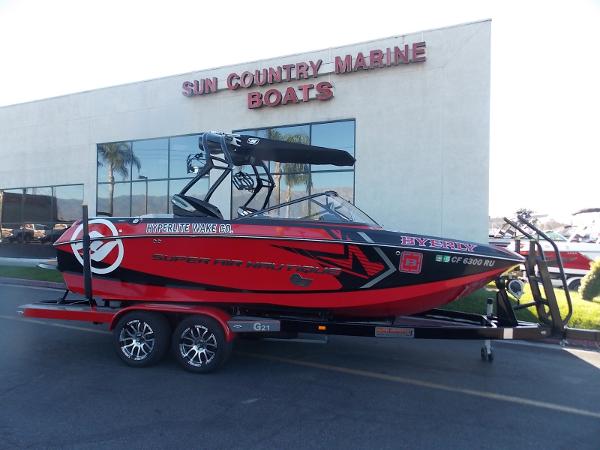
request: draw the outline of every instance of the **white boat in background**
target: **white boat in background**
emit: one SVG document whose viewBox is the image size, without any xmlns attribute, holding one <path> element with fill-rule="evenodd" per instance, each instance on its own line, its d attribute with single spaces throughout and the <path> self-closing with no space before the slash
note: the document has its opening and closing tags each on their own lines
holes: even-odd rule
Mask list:
<svg viewBox="0 0 600 450">
<path fill-rule="evenodd" d="M 581 280 L 590 269 L 590 265 L 596 258 L 600 258 L 600 208 L 588 208 L 573 213 L 572 226 L 568 227 L 569 235 L 565 236 L 555 231 L 544 231 L 556 244 L 562 260 L 569 289 L 575 290 L 579 288 Z M 527 238 L 509 233 L 507 229 L 501 228 L 490 240 L 490 244 L 507 248 L 526 256 L 529 251 L 529 242 Z M 542 240 L 540 243 L 548 262 L 548 268 L 557 286 L 561 284 L 558 278 L 559 272 L 554 252 L 551 244 Z"/>
</svg>

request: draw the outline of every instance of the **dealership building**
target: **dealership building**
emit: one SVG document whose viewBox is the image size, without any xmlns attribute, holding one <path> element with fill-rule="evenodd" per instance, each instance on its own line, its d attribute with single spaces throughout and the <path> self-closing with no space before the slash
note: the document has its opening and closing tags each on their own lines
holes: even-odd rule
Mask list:
<svg viewBox="0 0 600 450">
<path fill-rule="evenodd" d="M 18 239 L 37 240 L 33 224 L 59 230 L 81 214 L 81 203 L 87 203 L 92 214 L 122 216 L 170 212 L 170 196 L 180 191 L 193 175 L 186 172 L 186 157 L 198 151 L 198 134 L 204 131 L 236 132 L 346 150 L 357 158 L 354 167 L 272 164 L 279 185 L 276 197 L 282 201 L 332 189 L 365 211 L 386 228 L 483 242 L 487 239 L 490 93 L 490 37 L 491 21 L 487 20 L 344 46 L 216 68 L 8 106 L 0 108 L 0 215 L 3 243 Z M 227 219 L 237 217 L 237 208 L 248 194 L 237 191 L 230 183 L 222 183 L 211 199 Z M 209 179 L 187 194 L 200 197 L 208 190 Z"/>
</svg>

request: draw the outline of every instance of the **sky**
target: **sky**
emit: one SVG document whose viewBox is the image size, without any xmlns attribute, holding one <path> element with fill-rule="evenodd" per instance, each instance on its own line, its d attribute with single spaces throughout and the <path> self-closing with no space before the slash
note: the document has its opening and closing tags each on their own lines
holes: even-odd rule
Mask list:
<svg viewBox="0 0 600 450">
<path fill-rule="evenodd" d="M 491 18 L 492 22 L 490 165 L 490 216 L 509 215 L 518 208 L 525 207 L 565 220 L 570 213 L 585 207 L 600 207 L 600 60 L 597 56 L 600 43 L 600 0 L 542 1 L 489 1 L 445 0 L 342 2 L 304 0 L 300 2 L 201 1 L 69 0 L 0 0 L 0 40 L 2 44 L 0 74 L 0 106 L 227 65 L 314 50 Z"/>
</svg>

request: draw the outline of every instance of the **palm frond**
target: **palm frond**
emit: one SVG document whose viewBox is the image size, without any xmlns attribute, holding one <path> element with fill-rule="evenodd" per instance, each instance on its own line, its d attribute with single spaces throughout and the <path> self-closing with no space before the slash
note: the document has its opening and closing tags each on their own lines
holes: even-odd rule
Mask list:
<svg viewBox="0 0 600 450">
<path fill-rule="evenodd" d="M 139 170 L 141 167 L 141 160 L 135 155 L 129 142 L 119 142 L 115 143 L 102 144 L 98 148 L 98 165 L 102 166 L 106 164 L 111 168 L 113 172 L 120 175 L 124 178 L 128 178 L 130 168 L 134 166 Z"/>
</svg>

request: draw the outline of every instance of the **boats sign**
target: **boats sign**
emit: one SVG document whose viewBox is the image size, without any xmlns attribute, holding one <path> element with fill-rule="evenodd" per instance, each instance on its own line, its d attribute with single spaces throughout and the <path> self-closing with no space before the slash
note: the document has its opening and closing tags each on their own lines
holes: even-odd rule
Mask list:
<svg viewBox="0 0 600 450">
<path fill-rule="evenodd" d="M 236 91 L 240 89 L 248 89 L 247 100 L 247 109 L 255 109 L 308 102 L 313 100 L 326 101 L 334 98 L 334 86 L 330 75 L 341 75 L 359 72 L 371 72 L 375 69 L 384 69 L 392 67 L 425 62 L 427 58 L 426 51 L 426 42 L 422 41 L 381 48 L 374 48 L 354 53 L 337 55 L 325 62 L 321 59 L 315 60 L 295 61 L 271 67 L 245 67 L 249 70 L 230 72 L 226 77 L 222 74 L 182 81 L 181 90 L 182 95 L 188 97 L 205 96 L 223 90 Z M 296 86 L 278 87 L 279 84 L 298 82 Z M 328 75 L 327 81 L 318 82 L 314 79 Z"/>
</svg>

